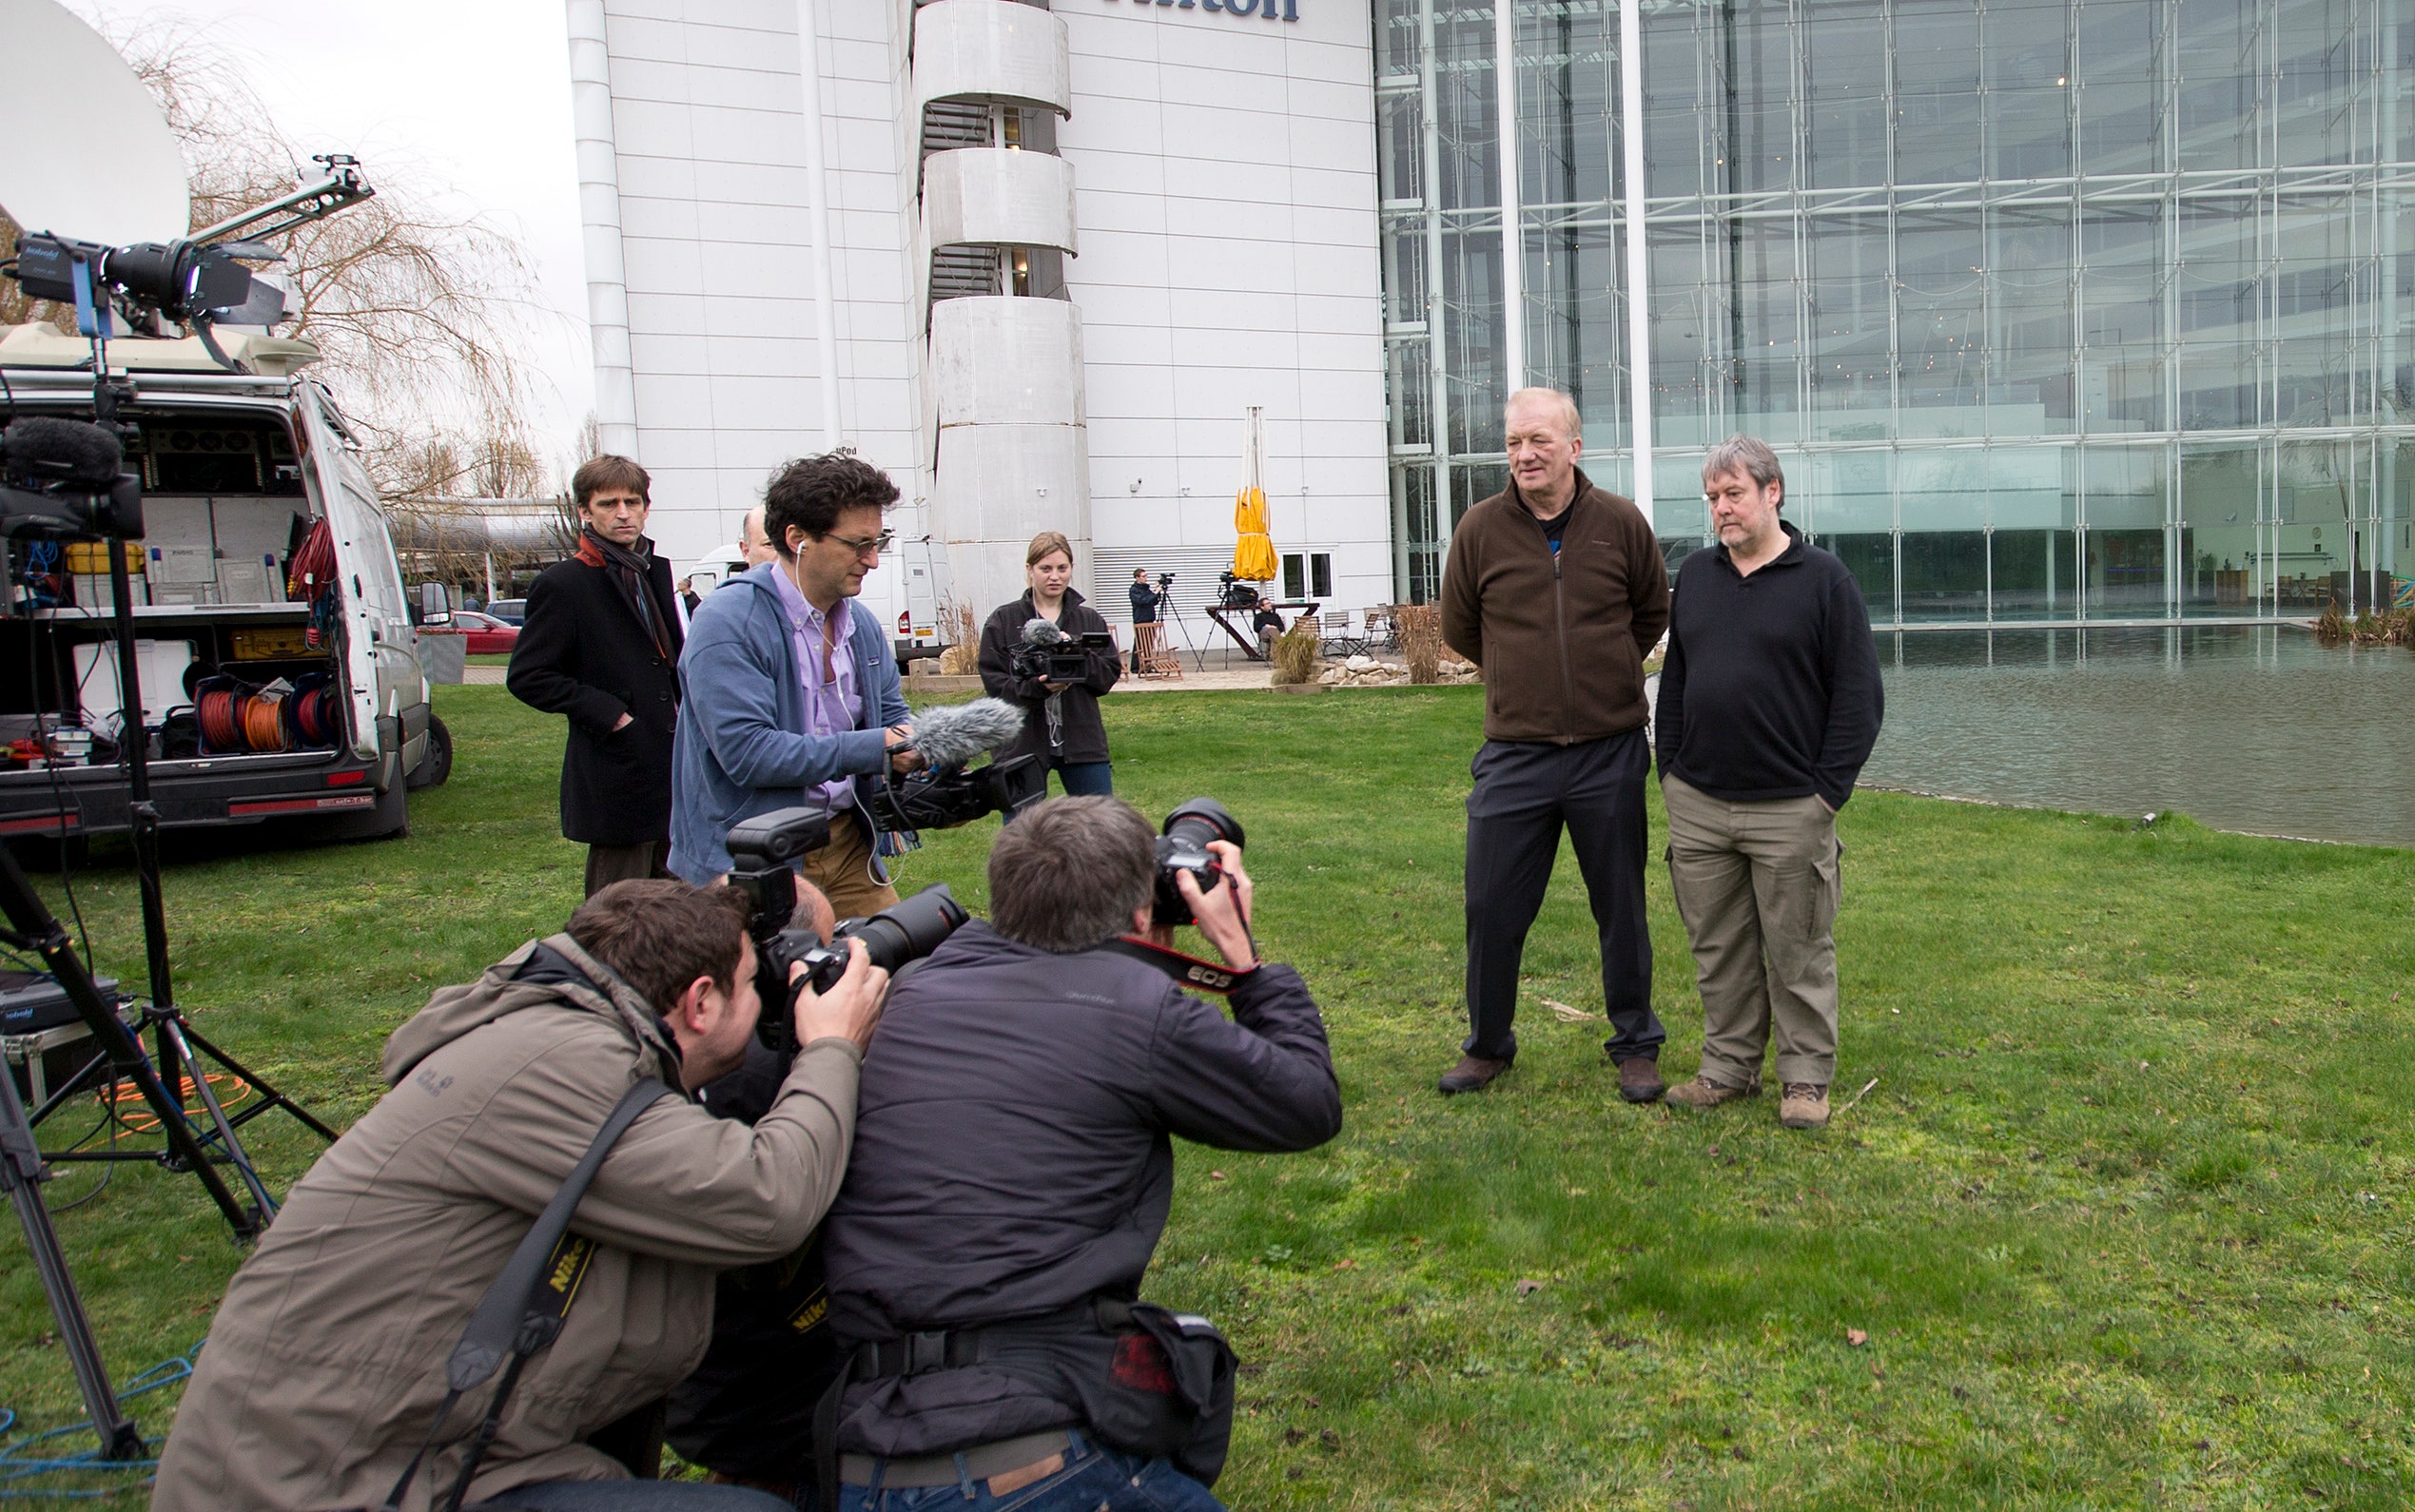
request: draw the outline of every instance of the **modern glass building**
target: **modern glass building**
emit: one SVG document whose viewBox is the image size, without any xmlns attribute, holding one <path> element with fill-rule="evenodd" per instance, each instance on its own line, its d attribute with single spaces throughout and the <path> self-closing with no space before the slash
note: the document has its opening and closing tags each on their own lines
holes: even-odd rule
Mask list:
<svg viewBox="0 0 2415 1512">
<path fill-rule="evenodd" d="M 2408 507 L 2415 467 L 2415 9 L 2370 0 L 1643 0 L 1645 143 L 1655 523 L 1673 563 L 1707 538 L 1696 477 L 1704 445 L 1735 430 L 1764 436 L 1785 458 L 1791 519 L 1851 564 L 1882 625 L 2303 618 L 2333 600 L 2366 608 L 2415 568 Z M 1590 475 L 1625 493 L 1631 475 L 1618 0 L 1517 0 L 1506 29 L 1487 0 L 1375 0 L 1376 102 L 1395 572 L 1403 598 L 1431 594 L 1451 521 L 1503 483 L 1501 400 L 1520 381 L 1568 388 L 1583 408 Z M 1523 372 L 1509 373 L 1509 320 L 1523 332 Z M 1515 121 L 1505 174 L 1503 117 Z"/>
</svg>

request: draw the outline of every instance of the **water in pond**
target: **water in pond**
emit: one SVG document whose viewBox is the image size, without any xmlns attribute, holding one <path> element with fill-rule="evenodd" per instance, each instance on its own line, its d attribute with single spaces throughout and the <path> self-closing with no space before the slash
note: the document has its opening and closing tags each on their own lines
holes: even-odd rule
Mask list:
<svg viewBox="0 0 2415 1512">
<path fill-rule="evenodd" d="M 2218 829 L 2415 847 L 2415 649 L 2327 648 L 2303 630 L 2263 627 L 1967 632 L 1880 632 L 1886 696 L 1885 729 L 1861 780 L 1877 785 L 2021 804 L 2130 815 L 2179 809 Z"/>
</svg>

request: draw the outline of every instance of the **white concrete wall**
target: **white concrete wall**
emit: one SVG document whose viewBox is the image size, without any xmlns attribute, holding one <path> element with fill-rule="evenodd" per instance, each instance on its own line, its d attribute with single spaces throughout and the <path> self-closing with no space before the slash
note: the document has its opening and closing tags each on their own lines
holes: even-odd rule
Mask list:
<svg viewBox="0 0 2415 1512">
<path fill-rule="evenodd" d="M 1264 405 L 1270 524 L 1277 552 L 1332 551 L 1336 581 L 1328 608 L 1355 608 L 1391 599 L 1370 15 L 1364 0 L 1315 0 L 1292 23 L 1113 0 L 1059 3 L 1070 29 L 1074 106 L 1059 143 L 1074 167 L 1082 255 L 1067 263 L 1068 283 L 1081 313 L 1086 359 L 1093 538 L 1102 559 L 1161 549 L 1169 567 L 1233 541 L 1232 497 L 1243 481 L 1244 405 Z M 1183 573 L 1178 601 L 1195 607 L 1215 585 Z M 1100 610 L 1120 620 L 1120 582 L 1101 582 Z"/>
<path fill-rule="evenodd" d="M 1268 491 L 1276 550 L 1333 552 L 1336 609 L 1391 598 L 1369 7 L 1361 0 L 1314 0 L 1295 23 L 1113 0 L 1058 0 L 1070 35 L 1073 108 L 1059 142 L 1074 171 L 1081 254 L 1065 263 L 1085 349 L 1093 539 L 1101 555 L 1161 552 L 1183 568 L 1181 601 L 1196 606 L 1214 583 L 1193 564 L 1230 550 L 1247 404 L 1265 406 Z M 824 426 L 808 221 L 795 0 L 605 0 L 639 458 L 655 474 L 655 540 L 678 560 L 728 540 L 779 461 L 821 447 Z M 817 18 L 841 438 L 893 475 L 909 505 L 893 521 L 906 544 L 867 584 L 867 599 L 893 619 L 907 572 L 921 567 L 937 418 L 924 373 L 921 245 L 915 205 L 919 136 L 906 44 L 911 0 L 807 0 Z M 1120 580 L 1101 584 L 1100 609 L 1120 620 Z"/>
<path fill-rule="evenodd" d="M 826 273 L 811 259 L 796 0 L 606 0 L 606 17 L 639 457 L 654 477 L 652 533 L 660 550 L 681 563 L 736 536 L 741 517 L 780 462 L 822 448 L 825 433 L 815 308 L 818 281 L 827 275 L 835 319 L 839 439 L 892 474 L 907 505 L 891 520 L 906 541 L 923 533 L 917 502 L 927 491 L 917 317 L 911 308 L 908 241 L 918 131 L 905 104 L 907 83 L 903 8 L 886 0 L 816 0 L 830 264 Z M 910 545 L 867 581 L 867 601 L 893 618 L 906 569 L 922 557 Z"/>
</svg>

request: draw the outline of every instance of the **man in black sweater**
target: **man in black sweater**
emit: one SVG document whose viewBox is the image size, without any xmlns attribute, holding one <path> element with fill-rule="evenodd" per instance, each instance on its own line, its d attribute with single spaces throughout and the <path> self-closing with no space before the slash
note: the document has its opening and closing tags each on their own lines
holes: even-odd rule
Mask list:
<svg viewBox="0 0 2415 1512">
<path fill-rule="evenodd" d="M 1152 825 L 1120 799 L 1085 796 L 1042 802 L 999 834 L 987 866 L 992 920 L 968 923 L 904 976 L 863 1072 L 849 1173 L 823 1231 L 831 1318 L 850 1370 L 834 1441 L 844 1457 L 837 1512 L 886 1503 L 883 1494 L 934 1485 L 971 1500 L 978 1486 L 1027 1512 L 1089 1512 L 1098 1507 L 1208 1512 L 1232 1405 L 1229 1391 L 1201 1404 L 1189 1394 L 1217 1376 L 1218 1345 L 1191 1328 L 1169 1339 L 1164 1319 L 1135 1304 L 1174 1196 L 1173 1136 L 1220 1149 L 1269 1152 L 1310 1150 L 1339 1132 L 1342 1108 L 1319 1011 L 1297 973 L 1257 958 L 1248 926 L 1253 888 L 1233 844 L 1213 841 L 1223 875 L 1203 896 L 1187 870 L 1176 885 L 1226 969 L 1173 954 L 1150 926 L 1156 866 Z M 1177 979 L 1224 992 L 1232 1017 L 1178 988 Z"/>
<path fill-rule="evenodd" d="M 1762 441 L 1738 435 L 1711 449 L 1704 465 L 1704 489 L 1720 545 L 1686 558 L 1673 596 L 1669 641 L 1658 696 L 1656 746 L 1669 825 L 1669 858 L 1676 899 L 1691 941 L 1705 1015 L 1705 1041 L 1698 1077 L 1666 1093 L 1668 1100 L 1700 1109 L 1754 1095 L 1774 1024 L 1783 1125 L 1801 1130 L 1825 1126 L 1837 1047 L 1837 979 L 1832 929 L 1840 897 L 1841 852 L 1834 823 L 1876 741 L 1883 714 L 1879 665 L 1861 592 L 1846 567 L 1778 518 L 1785 492 L 1778 458 Z"/>
</svg>

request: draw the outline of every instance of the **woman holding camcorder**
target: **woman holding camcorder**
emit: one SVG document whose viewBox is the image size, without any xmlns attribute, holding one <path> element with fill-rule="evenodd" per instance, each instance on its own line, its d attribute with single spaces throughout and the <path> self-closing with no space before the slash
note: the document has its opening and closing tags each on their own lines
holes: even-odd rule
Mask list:
<svg viewBox="0 0 2415 1512">
<path fill-rule="evenodd" d="M 1057 774 L 1064 794 L 1112 794 L 1111 762 L 1097 698 L 1112 689 L 1120 672 L 1120 661 L 1107 624 L 1070 585 L 1074 562 L 1068 539 L 1052 530 L 1034 536 L 1026 552 L 1027 592 L 991 613 L 982 634 L 978 667 L 986 691 L 1022 707 L 1026 720 L 1022 735 L 999 759 L 1030 753 Z"/>
</svg>

